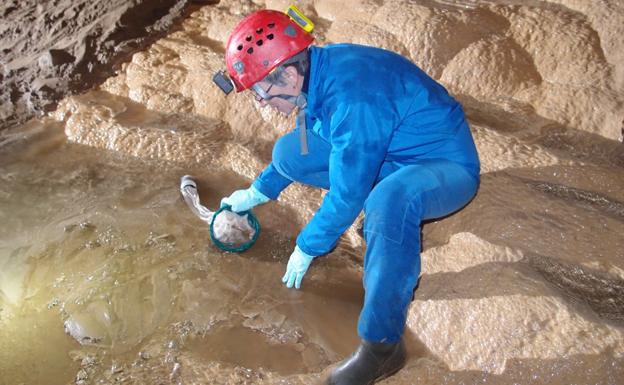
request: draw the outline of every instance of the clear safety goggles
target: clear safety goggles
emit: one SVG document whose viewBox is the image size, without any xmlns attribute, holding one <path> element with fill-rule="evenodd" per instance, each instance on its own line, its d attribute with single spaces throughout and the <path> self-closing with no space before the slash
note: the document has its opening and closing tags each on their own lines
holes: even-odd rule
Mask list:
<svg viewBox="0 0 624 385">
<path fill-rule="evenodd" d="M 251 89 L 254 94 L 254 98 L 258 101 L 268 101 L 273 98 L 280 96 L 278 95 L 269 95 L 270 90 L 273 86 L 273 84 L 269 84 L 271 85 L 265 90 L 257 83 L 256 83 L 251 86 Z"/>
<path fill-rule="evenodd" d="M 283 99 L 296 105 L 300 106 L 297 101 L 299 96 L 285 94 L 269 95 L 269 93 L 274 84 L 272 84 L 265 90 L 257 83 L 256 83 L 250 87 L 253 93 L 254 97 L 258 102 L 263 101 L 267 102 L 272 99 L 277 98 Z"/>
</svg>

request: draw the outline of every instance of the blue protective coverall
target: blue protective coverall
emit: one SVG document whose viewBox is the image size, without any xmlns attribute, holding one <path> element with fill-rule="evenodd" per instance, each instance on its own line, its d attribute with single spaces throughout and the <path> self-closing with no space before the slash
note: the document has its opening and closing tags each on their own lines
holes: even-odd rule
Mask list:
<svg viewBox="0 0 624 385">
<path fill-rule="evenodd" d="M 445 216 L 465 206 L 476 193 L 479 180 L 479 161 L 475 146 L 461 106 L 444 88 L 407 59 L 395 53 L 377 48 L 348 44 L 339 44 L 322 47 L 310 47 L 310 68 L 303 90 L 307 97 L 306 117 L 309 154 L 301 155 L 298 128 L 278 140 L 274 145 L 272 162 L 252 184 L 270 199 L 276 199 L 282 190 L 295 181 L 329 190 L 318 210 L 296 239 L 297 245 L 307 254 L 317 256 L 331 251 L 344 231 L 353 223 L 363 208 L 365 213 L 364 234 L 367 246 L 364 262 L 364 304 L 359 318 L 358 331 L 361 338 L 368 341 L 393 343 L 399 341 L 404 330 L 407 312 L 420 271 L 420 227 L 422 220 Z"/>
</svg>

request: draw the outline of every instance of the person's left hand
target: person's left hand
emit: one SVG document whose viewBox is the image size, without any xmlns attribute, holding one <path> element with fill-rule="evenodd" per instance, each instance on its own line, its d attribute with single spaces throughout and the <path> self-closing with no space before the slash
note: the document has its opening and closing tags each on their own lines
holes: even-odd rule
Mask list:
<svg viewBox="0 0 624 385">
<path fill-rule="evenodd" d="M 314 256 L 311 256 L 305 253 L 297 246 L 296 246 L 288 261 L 286 272 L 282 278 L 282 282 L 285 283 L 288 288 L 292 288 L 294 284 L 296 290 L 300 288 L 303 277 L 307 271 L 309 266 L 314 258 Z"/>
</svg>

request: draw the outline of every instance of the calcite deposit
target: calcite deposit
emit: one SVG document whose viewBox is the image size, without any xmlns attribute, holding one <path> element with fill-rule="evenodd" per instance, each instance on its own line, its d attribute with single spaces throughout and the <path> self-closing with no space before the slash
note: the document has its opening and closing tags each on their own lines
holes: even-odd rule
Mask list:
<svg viewBox="0 0 624 385">
<path fill-rule="evenodd" d="M 316 24 L 316 45 L 345 42 L 381 46 L 405 55 L 445 86 L 465 107 L 482 163 L 481 188 L 472 202 L 459 213 L 423 225 L 422 277 L 410 308 L 406 336 L 409 353 L 407 367 L 383 384 L 621 384 L 624 372 L 624 116 L 624 4 L 617 0 L 496 1 L 492 0 L 350 0 L 346 1 L 306 0 L 295 2 Z M 262 8 L 285 9 L 289 1 L 225 1 L 197 8 L 170 33 L 136 54 L 96 90 L 66 98 L 43 124 L 61 129 L 69 142 L 124 157 L 146 161 L 167 165 L 160 176 L 133 171 L 131 181 L 114 175 L 126 166 L 106 166 L 106 175 L 86 191 L 101 194 L 105 186 L 118 191 L 100 203 L 92 221 L 128 225 L 126 232 L 69 233 L 54 240 L 66 250 L 71 242 L 96 242 L 95 253 L 78 247 L 69 254 L 101 262 L 102 285 L 113 285 L 110 292 L 72 276 L 57 284 L 59 301 L 67 304 L 61 314 L 70 334 L 81 343 L 108 349 L 114 357 L 81 358 L 80 382 L 263 384 L 310 384 L 323 379 L 329 366 L 347 355 L 358 341 L 354 328 L 362 296 L 359 280 L 365 244 L 351 227 L 336 250 L 313 264 L 300 292 L 283 292 L 279 279 L 299 228 L 315 213 L 324 192 L 294 183 L 273 203 L 258 210 L 266 237 L 249 256 L 208 253 L 205 229 L 178 224 L 185 206 L 175 198 L 177 178 L 192 171 L 199 175 L 208 205 L 216 205 L 221 196 L 250 183 L 270 160 L 272 143 L 295 125 L 293 119 L 264 109 L 245 93 L 225 96 L 210 82 L 213 73 L 224 68 L 223 53 L 228 33 L 245 14 Z M 114 283 L 125 267 L 140 280 Z M 63 260 L 63 252 L 36 253 Z M 51 268 L 39 276 L 54 277 L 57 271 Z M 114 370 L 101 362 L 115 358 Z M 149 211 L 153 206 L 166 211 L 162 215 Z M 19 286 L 14 279 L 0 288 Z M 72 296 L 60 289 L 74 287 Z M 19 294 L 2 301 L 17 302 Z"/>
</svg>

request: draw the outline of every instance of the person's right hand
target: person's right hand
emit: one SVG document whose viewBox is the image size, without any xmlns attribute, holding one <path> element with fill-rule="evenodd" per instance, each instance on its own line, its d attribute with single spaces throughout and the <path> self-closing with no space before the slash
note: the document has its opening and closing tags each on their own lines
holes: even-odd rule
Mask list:
<svg viewBox="0 0 624 385">
<path fill-rule="evenodd" d="M 227 206 L 231 206 L 231 210 L 235 212 L 243 212 L 249 210 L 258 205 L 268 202 L 270 199 L 260 192 L 254 186 L 250 186 L 249 188 L 233 192 L 230 196 L 226 197 L 221 200 L 221 207 Z"/>
</svg>

